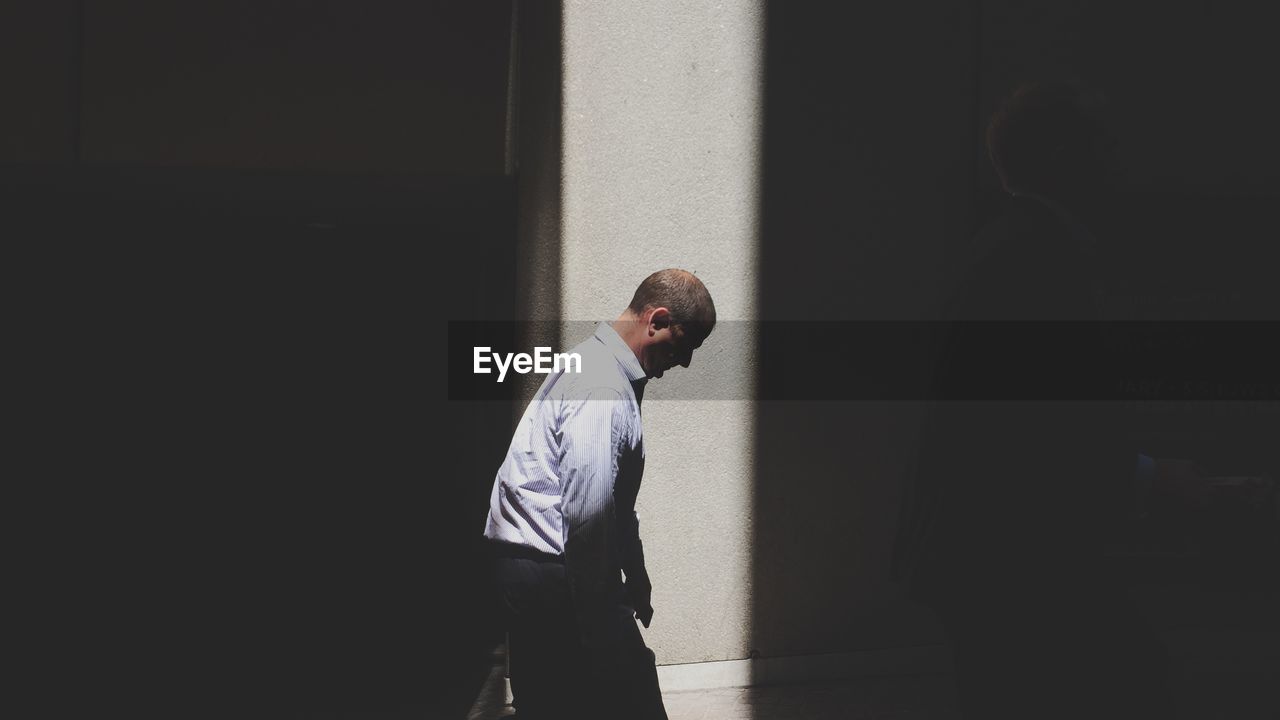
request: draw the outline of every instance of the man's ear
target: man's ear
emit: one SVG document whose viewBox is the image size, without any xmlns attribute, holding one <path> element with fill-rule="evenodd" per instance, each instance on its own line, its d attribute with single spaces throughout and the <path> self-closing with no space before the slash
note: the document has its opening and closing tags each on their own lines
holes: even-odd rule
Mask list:
<svg viewBox="0 0 1280 720">
<path fill-rule="evenodd" d="M 670 311 L 664 307 L 657 307 L 650 312 L 649 319 L 649 334 L 652 335 L 658 331 L 670 327 L 671 323 L 671 318 Z"/>
</svg>

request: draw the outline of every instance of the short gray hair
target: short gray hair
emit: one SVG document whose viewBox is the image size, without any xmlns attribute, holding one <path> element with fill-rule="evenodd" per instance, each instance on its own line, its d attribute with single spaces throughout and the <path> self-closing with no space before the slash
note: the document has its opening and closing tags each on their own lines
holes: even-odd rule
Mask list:
<svg viewBox="0 0 1280 720">
<path fill-rule="evenodd" d="M 649 308 L 664 307 L 670 311 L 673 323 L 685 326 L 699 326 L 699 330 L 704 337 L 714 327 L 716 320 L 715 306 L 707 287 L 692 273 L 684 270 L 671 268 L 652 273 L 637 288 L 629 306 L 633 313 L 640 314 Z"/>
</svg>

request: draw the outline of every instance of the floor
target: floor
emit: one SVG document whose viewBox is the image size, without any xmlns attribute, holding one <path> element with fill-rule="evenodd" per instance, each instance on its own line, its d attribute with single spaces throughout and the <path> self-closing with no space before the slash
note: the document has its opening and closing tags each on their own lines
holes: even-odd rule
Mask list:
<svg viewBox="0 0 1280 720">
<path fill-rule="evenodd" d="M 846 681 L 800 685 L 719 689 L 665 693 L 664 700 L 670 720 L 955 720 L 953 685 L 945 676 L 922 676 L 918 677 L 870 677 Z M 477 705 L 469 716 L 470 720 L 489 720 L 511 716 L 514 711 L 495 693 L 488 701 Z"/>
<path fill-rule="evenodd" d="M 958 720 L 954 683 L 950 675 L 920 675 L 914 676 L 862 677 L 846 680 L 805 684 L 714 689 L 663 693 L 669 720 Z M 1183 673 L 1173 689 L 1178 720 L 1280 720 L 1280 664 L 1273 662 L 1252 670 L 1248 663 L 1229 672 L 1210 672 L 1200 667 Z M 503 657 L 495 652 L 495 663 L 466 720 L 494 720 L 511 716 Z"/>
<path fill-rule="evenodd" d="M 850 720 L 907 719 L 948 720 L 959 717 L 954 712 L 954 690 L 949 680 L 941 676 L 864 678 L 852 681 L 788 686 L 719 689 L 664 694 L 664 698 L 670 720 L 825 720 L 846 719 Z"/>
</svg>

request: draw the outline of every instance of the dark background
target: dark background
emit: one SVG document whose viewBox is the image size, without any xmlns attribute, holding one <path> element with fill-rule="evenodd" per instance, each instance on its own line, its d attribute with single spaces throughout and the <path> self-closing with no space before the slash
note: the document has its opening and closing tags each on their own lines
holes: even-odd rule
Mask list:
<svg viewBox="0 0 1280 720">
<path fill-rule="evenodd" d="M 1280 49 L 1265 37 L 1277 19 L 1273 7 L 1246 2 L 1012 2 L 980 0 L 960 3 L 767 3 L 759 308 L 764 320 L 761 391 L 805 379 L 767 369 L 771 357 L 804 364 L 810 345 L 858 348 L 858 361 L 805 367 L 812 385 L 878 386 L 877 370 L 895 363 L 895 346 L 860 343 L 855 324 L 833 342 L 816 334 L 800 346 L 786 321 L 910 321 L 938 317 L 952 269 L 971 235 L 1000 212 L 1004 201 L 982 143 L 986 121 L 999 102 L 1019 83 L 1045 77 L 1075 77 L 1106 96 L 1120 152 L 1115 199 L 1097 233 L 1111 282 L 1107 314 L 1126 319 L 1280 318 L 1275 267 L 1280 267 L 1280 145 L 1271 127 L 1280 126 L 1280 103 L 1268 77 L 1280 61 Z M 764 654 L 933 643 L 939 635 L 888 580 L 902 486 L 914 462 L 921 412 L 909 402 L 762 402 L 758 414 L 752 644 Z M 1276 625 L 1270 597 L 1208 578 L 1186 565 L 1163 569 L 1139 562 L 1126 570 L 1143 592 L 1137 600 L 1159 630 L 1226 638 L 1211 665 L 1240 673 L 1222 685 L 1199 676 L 1180 687 L 1191 715 L 1243 717 L 1275 704 L 1259 695 L 1274 682 Z M 1207 474 L 1251 473 L 1276 468 L 1280 418 L 1274 403 L 1160 403 L 1139 408 L 1139 448 L 1156 455 L 1196 458 Z M 841 611 L 811 621 L 814 608 L 839 607 Z M 1272 675 L 1257 675 L 1264 654 Z"/>
<path fill-rule="evenodd" d="M 33 334 L 20 345 L 31 409 L 21 420 L 36 462 L 12 479 L 23 484 L 19 510 L 31 523 L 20 552 L 31 567 L 31 644 L 19 656 L 35 708 L 58 715 L 68 701 L 99 712 L 257 716 L 404 710 L 451 718 L 466 714 L 499 636 L 485 621 L 482 564 L 475 560 L 490 481 L 510 434 L 510 400 L 449 404 L 443 379 L 447 319 L 511 319 L 515 305 L 516 182 L 508 161 L 512 3 L 158 2 L 89 3 L 37 1 L 0 4 L 0 80 L 7 93 L 0 119 L 0 203 L 18 314 Z"/>
</svg>

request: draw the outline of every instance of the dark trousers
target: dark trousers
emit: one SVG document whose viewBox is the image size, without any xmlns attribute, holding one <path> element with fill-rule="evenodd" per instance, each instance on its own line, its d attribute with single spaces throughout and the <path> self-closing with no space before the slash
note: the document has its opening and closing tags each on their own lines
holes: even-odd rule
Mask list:
<svg viewBox="0 0 1280 720">
<path fill-rule="evenodd" d="M 988 581 L 957 589 L 932 603 L 939 612 L 953 647 L 961 716 L 966 719 L 1037 718 L 1072 720 L 1080 718 L 1166 719 L 1175 716 L 1169 694 L 1169 660 L 1164 648 L 1120 590 L 1096 586 L 995 583 Z"/>
<path fill-rule="evenodd" d="M 582 645 L 563 565 L 558 558 L 495 546 L 493 579 L 503 621 L 508 632 L 511 684 L 519 719 L 620 717 L 641 720 L 666 720 L 652 652 L 644 645 L 631 608 L 620 602 L 606 610 L 614 641 L 608 649 L 589 650 Z"/>
</svg>

